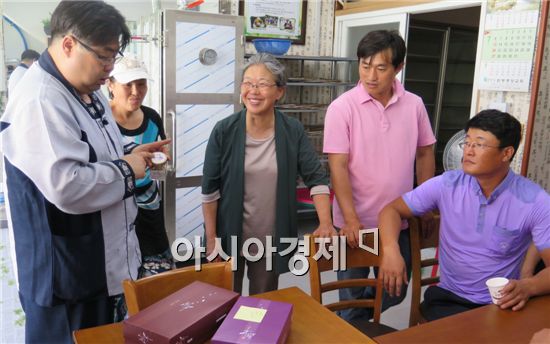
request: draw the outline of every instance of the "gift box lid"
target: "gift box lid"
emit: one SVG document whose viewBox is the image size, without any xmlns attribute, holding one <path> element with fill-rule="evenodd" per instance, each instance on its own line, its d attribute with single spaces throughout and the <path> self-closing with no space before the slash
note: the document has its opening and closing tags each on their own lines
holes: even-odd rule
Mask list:
<svg viewBox="0 0 550 344">
<path fill-rule="evenodd" d="M 220 327 L 212 338 L 211 343 L 216 344 L 243 343 L 284 343 L 290 330 L 290 323 L 293 306 L 292 304 L 252 297 L 239 297 Z"/>
<path fill-rule="evenodd" d="M 186 331 L 191 332 L 214 332 L 239 296 L 237 293 L 202 282 L 196 281 L 146 308 L 124 321 L 124 333 L 125 337 L 133 336 L 135 330 L 141 331 L 150 337 L 164 338 L 168 340 L 177 336 Z"/>
</svg>

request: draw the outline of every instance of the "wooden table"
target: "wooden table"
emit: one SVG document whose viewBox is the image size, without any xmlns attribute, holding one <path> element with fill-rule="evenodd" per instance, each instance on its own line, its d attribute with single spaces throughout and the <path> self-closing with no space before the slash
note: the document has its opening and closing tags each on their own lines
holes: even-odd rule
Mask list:
<svg viewBox="0 0 550 344">
<path fill-rule="evenodd" d="M 271 300 L 291 303 L 294 307 L 292 316 L 290 333 L 287 342 L 289 344 L 295 343 L 299 344 L 308 343 L 375 343 L 374 341 L 337 316 L 337 315 L 327 309 L 297 287 L 292 287 L 266 293 L 255 295 L 257 297 Z M 122 323 L 113 324 L 75 331 L 74 336 L 75 342 L 79 344 L 86 343 L 124 343 Z"/>
<path fill-rule="evenodd" d="M 541 296 L 530 300 L 522 311 L 502 310 L 493 304 L 410 328 L 374 338 L 379 344 L 390 343 L 420 343 L 424 344 L 433 343 L 528 343 L 533 334 L 544 328 L 550 328 L 550 296 Z"/>
</svg>

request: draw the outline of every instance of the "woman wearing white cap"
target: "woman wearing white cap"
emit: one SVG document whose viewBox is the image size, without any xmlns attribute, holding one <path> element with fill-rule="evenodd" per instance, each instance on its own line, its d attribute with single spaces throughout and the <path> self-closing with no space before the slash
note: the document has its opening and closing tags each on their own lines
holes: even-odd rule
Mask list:
<svg viewBox="0 0 550 344">
<path fill-rule="evenodd" d="M 153 142 L 166 137 L 161 118 L 154 109 L 141 105 L 148 89 L 147 82 L 151 79 L 143 62 L 131 56 L 126 56 L 115 64 L 108 83 L 109 95 L 111 99 L 110 106 L 122 135 L 137 144 Z M 150 172 L 147 171 L 146 176 L 136 182 L 136 198 L 139 207 L 135 225 L 142 256 L 142 264 L 139 274 L 139 278 L 170 270 L 173 266 L 173 261 L 170 251 L 164 223 L 163 211 L 157 182 L 150 178 Z"/>
</svg>

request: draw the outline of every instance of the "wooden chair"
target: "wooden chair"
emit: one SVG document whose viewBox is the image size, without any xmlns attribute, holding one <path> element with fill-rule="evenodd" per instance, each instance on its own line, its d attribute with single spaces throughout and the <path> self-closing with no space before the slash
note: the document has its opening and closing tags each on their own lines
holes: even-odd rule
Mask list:
<svg viewBox="0 0 550 344">
<path fill-rule="evenodd" d="M 311 295 L 314 299 L 323 304 L 322 299 L 322 294 L 329 291 L 352 287 L 375 287 L 375 299 L 366 299 L 346 300 L 324 305 L 327 308 L 332 311 L 342 310 L 352 308 L 373 308 L 373 322 L 363 319 L 356 319 L 349 321 L 351 325 L 370 337 L 381 335 L 392 332 L 397 330 L 380 323 L 383 287 L 381 279 L 375 278 L 369 278 L 340 280 L 332 282 L 322 283 L 321 278 L 321 272 L 333 270 L 333 258 L 327 259 L 322 256 L 318 259 L 314 259 L 314 255 L 317 253 L 319 245 L 315 243 L 315 237 L 311 236 L 305 241 L 309 240 L 309 257 L 307 257 L 308 263 L 310 268 L 309 273 L 310 277 Z M 352 249 L 346 245 L 346 262 L 347 268 L 366 267 L 376 267 L 380 265 L 381 247 L 379 244 L 380 254 L 376 255 L 361 248 Z M 367 247 L 373 247 L 373 235 L 366 235 L 365 239 Z"/>
<path fill-rule="evenodd" d="M 154 303 L 195 281 L 200 281 L 231 290 L 233 289 L 233 273 L 231 269 L 231 261 L 222 262 L 202 264 L 202 271 L 195 271 L 195 266 L 190 266 L 161 273 L 156 275 L 133 281 L 128 279 L 123 281 L 123 287 L 129 316 L 133 315 Z"/>
<path fill-rule="evenodd" d="M 422 268 L 427 267 L 433 267 L 439 264 L 437 257 L 435 258 L 422 259 L 421 250 L 428 248 L 437 248 L 439 243 L 439 232 L 440 214 L 434 215 L 437 223 L 435 230 L 429 236 L 425 237 L 425 233 L 423 233 L 421 220 L 417 216 L 408 220 L 410 231 L 411 254 L 412 266 L 412 280 L 411 278 L 412 289 L 410 315 L 409 326 L 414 326 L 425 321 L 420 312 L 420 303 L 422 287 L 434 284 L 439 282 L 439 276 L 422 278 Z"/>
</svg>

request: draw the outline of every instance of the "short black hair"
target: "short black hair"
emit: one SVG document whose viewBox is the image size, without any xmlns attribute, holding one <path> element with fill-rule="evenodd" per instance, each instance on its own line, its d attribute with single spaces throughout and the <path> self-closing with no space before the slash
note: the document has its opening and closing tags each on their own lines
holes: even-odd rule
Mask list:
<svg viewBox="0 0 550 344">
<path fill-rule="evenodd" d="M 115 41 L 119 42 L 121 52 L 127 46 L 130 40 L 130 32 L 126 24 L 125 19 L 118 10 L 102 1 L 69 1 L 65 0 L 60 2 L 54 11 L 51 18 L 51 29 L 52 41 L 57 37 L 61 37 L 68 34 L 72 34 L 78 38 L 92 45 L 101 46 L 107 45 Z"/>
<path fill-rule="evenodd" d="M 514 147 L 514 153 L 511 160 L 513 159 L 518 149 L 521 138 L 521 124 L 517 119 L 508 113 L 493 109 L 487 109 L 480 112 L 469 120 L 466 125 L 464 130 L 467 132 L 471 127 L 492 133 L 499 141 L 499 148 L 501 149 L 510 146 Z"/>
<path fill-rule="evenodd" d="M 30 49 L 28 49 L 24 51 L 21 56 L 21 61 L 26 60 L 38 60 L 40 56 L 40 54 L 34 50 Z"/>
<path fill-rule="evenodd" d="M 406 46 L 404 41 L 398 31 L 378 30 L 376 31 L 371 31 L 364 36 L 359 43 L 357 49 L 357 56 L 360 61 L 363 58 L 371 57 L 389 48 L 392 53 L 391 59 L 392 65 L 396 68 L 403 63 L 406 52 Z"/>
</svg>

